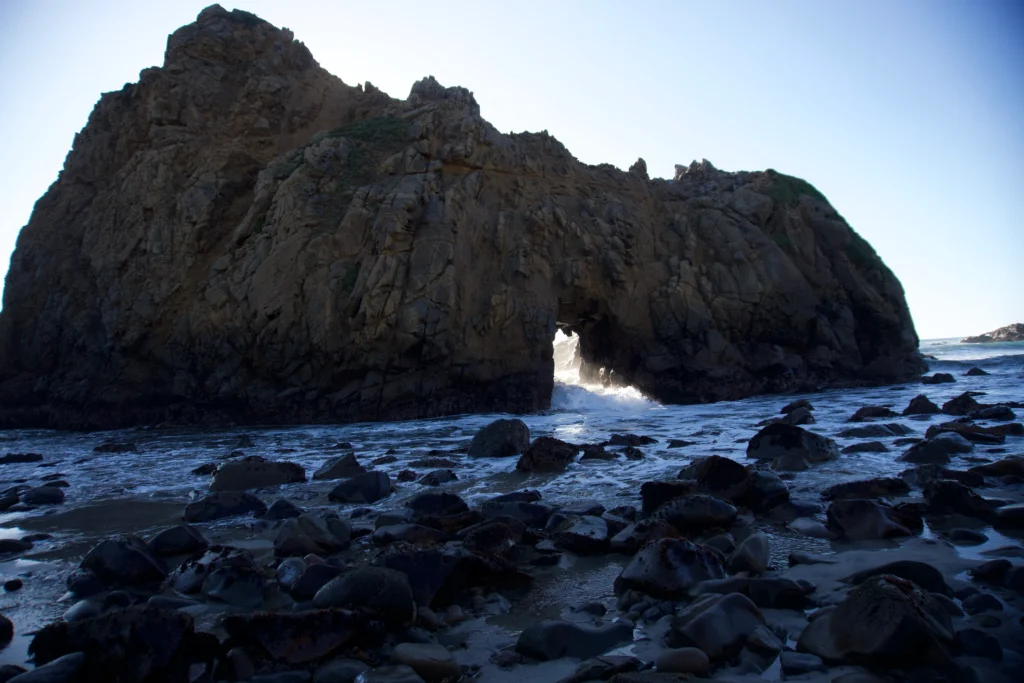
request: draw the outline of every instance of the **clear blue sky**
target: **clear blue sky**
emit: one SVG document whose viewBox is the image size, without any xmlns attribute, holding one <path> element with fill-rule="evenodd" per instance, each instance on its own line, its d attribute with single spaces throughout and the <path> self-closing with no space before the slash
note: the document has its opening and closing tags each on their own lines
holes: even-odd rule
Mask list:
<svg viewBox="0 0 1024 683">
<path fill-rule="evenodd" d="M 644 156 L 652 175 L 671 176 L 675 164 L 705 158 L 726 170 L 773 168 L 811 181 L 876 249 L 902 281 L 921 338 L 981 333 L 1024 317 L 1024 3 L 937 0 L 592 2 L 306 2 L 225 2 L 292 29 L 324 67 L 350 84 L 368 81 L 403 99 L 414 81 L 430 73 L 445 85 L 462 85 L 474 91 L 484 116 L 503 131 L 548 130 L 584 162 L 626 166 Z M 5 271 L 18 231 L 27 222 L 34 202 L 56 177 L 75 134 L 83 126 L 99 94 L 135 81 L 142 68 L 161 64 L 167 34 L 193 19 L 207 2 L 0 0 L 0 268 Z"/>
</svg>

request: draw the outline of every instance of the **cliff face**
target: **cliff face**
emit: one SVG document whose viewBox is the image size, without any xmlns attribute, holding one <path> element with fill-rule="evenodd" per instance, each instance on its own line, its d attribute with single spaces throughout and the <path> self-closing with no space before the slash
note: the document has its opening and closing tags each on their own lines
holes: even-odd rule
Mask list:
<svg viewBox="0 0 1024 683">
<path fill-rule="evenodd" d="M 502 135 L 481 118 L 471 92 L 424 79 L 400 102 L 372 88 L 351 88 L 323 70 L 292 36 L 249 14 L 213 7 L 169 38 L 164 67 L 144 70 L 138 83 L 102 97 L 69 154 L 59 178 L 38 202 L 11 261 L 0 319 L 0 425 L 105 426 L 152 422 L 285 422 L 407 418 L 476 411 L 528 411 L 547 407 L 552 387 L 552 337 L 558 324 L 579 332 L 587 366 L 615 369 L 617 376 L 663 402 L 707 401 L 817 385 L 900 380 L 921 373 L 917 340 L 899 282 L 820 194 L 803 181 L 776 173 L 724 173 L 706 162 L 679 169 L 674 180 L 650 180 L 641 161 L 628 171 L 583 165 L 547 133 Z"/>
<path fill-rule="evenodd" d="M 982 334 L 977 336 L 969 336 L 960 340 L 963 343 L 983 343 L 1024 341 L 1024 323 L 1015 323 L 997 329 L 991 332 Z"/>
</svg>

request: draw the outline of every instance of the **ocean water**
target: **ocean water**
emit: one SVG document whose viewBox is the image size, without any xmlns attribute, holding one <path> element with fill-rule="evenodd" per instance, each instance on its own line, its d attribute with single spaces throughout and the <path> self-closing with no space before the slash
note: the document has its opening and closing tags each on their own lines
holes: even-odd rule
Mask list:
<svg viewBox="0 0 1024 683">
<path fill-rule="evenodd" d="M 535 436 L 548 435 L 576 443 L 602 442 L 615 433 L 643 434 L 658 440 L 645 448 L 643 461 L 577 461 L 562 475 L 516 473 L 515 458 L 472 459 L 460 452 L 480 428 L 505 414 L 466 415 L 419 421 L 207 430 L 144 428 L 95 433 L 20 430 L 0 431 L 0 453 L 33 452 L 43 454 L 43 462 L 0 465 L 0 490 L 38 485 L 58 475 L 68 482 L 65 504 L 28 511 L 0 513 L 0 538 L 17 538 L 35 530 L 53 534 L 19 559 L 0 562 L 0 580 L 22 575 L 27 583 L 22 591 L 0 596 L 0 610 L 17 620 L 20 634 L 56 618 L 67 606 L 56 602 L 63 591 L 63 576 L 101 537 L 128 532 L 147 536 L 178 521 L 184 505 L 208 492 L 209 477 L 189 474 L 199 464 L 215 463 L 235 452 L 300 463 L 310 476 L 320 465 L 339 454 L 334 445 L 349 442 L 361 463 L 396 475 L 412 461 L 436 450 L 455 461 L 458 480 L 441 488 L 463 496 L 471 505 L 496 494 L 526 488 L 538 489 L 549 504 L 594 500 L 608 507 L 639 504 L 640 484 L 653 479 L 672 478 L 694 457 L 716 453 L 746 463 L 745 448 L 761 420 L 778 415 L 781 407 L 800 397 L 813 403 L 816 423 L 807 428 L 837 439 L 841 448 L 860 440 L 837 437 L 851 415 L 864 405 L 887 405 L 899 413 L 916 394 L 924 393 L 939 405 L 967 390 L 982 392 L 980 402 L 1024 401 L 1024 343 L 975 345 L 949 340 L 927 340 L 920 351 L 935 357 L 929 370 L 953 373 L 956 383 L 924 386 L 918 383 L 792 395 L 772 395 L 706 405 L 668 406 L 650 400 L 633 388 L 581 384 L 574 340 L 560 334 L 552 345 L 557 377 L 550 411 L 521 417 Z M 903 448 L 890 446 L 889 452 L 849 454 L 791 476 L 792 497 L 818 501 L 821 489 L 836 482 L 876 476 L 895 476 L 907 467 L 896 460 Z M 552 615 L 571 600 L 610 599 L 611 583 L 625 558 L 613 556 L 591 570 L 559 573 L 533 590 L 528 615 Z M 249 518 L 233 518 L 200 526 L 209 538 L 269 553 L 273 531 L 269 524 Z M 325 497 L 336 482 L 309 482 L 257 491 L 266 503 L 283 496 L 308 509 L 339 509 Z M 826 553 L 835 550 L 828 541 L 803 536 L 779 524 L 760 523 L 771 538 L 773 563 L 783 566 L 792 548 Z M 1024 437 L 1011 437 L 999 448 L 977 447 L 971 457 L 995 458 L 1024 453 Z M 394 495 L 370 507 L 379 510 L 401 507 L 406 499 L 428 488 L 417 483 L 402 483 Z M 908 426 L 914 436 L 923 436 L 929 425 L 951 419 L 941 415 L 888 419 Z M 19 641 L 0 653 L 0 663 L 22 661 L 29 636 L 18 635 Z M 107 441 L 133 442 L 138 453 L 96 453 L 93 448 Z M 964 373 L 977 365 L 992 374 L 970 378 Z M 371 466 L 373 459 L 393 452 L 394 462 Z M 684 439 L 693 445 L 669 449 L 669 439 Z M 1011 542 L 994 533 L 992 544 Z M 340 506 L 342 515 L 356 506 Z"/>
</svg>

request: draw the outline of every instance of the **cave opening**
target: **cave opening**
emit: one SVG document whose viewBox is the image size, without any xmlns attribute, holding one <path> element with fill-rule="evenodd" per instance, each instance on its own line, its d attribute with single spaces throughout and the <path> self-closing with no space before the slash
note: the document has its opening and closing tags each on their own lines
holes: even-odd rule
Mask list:
<svg viewBox="0 0 1024 683">
<path fill-rule="evenodd" d="M 556 383 L 594 388 L 607 388 L 621 385 L 620 378 L 614 369 L 595 362 L 589 362 L 584 355 L 584 341 L 578 331 L 566 325 L 558 325 L 552 343 L 553 353 L 554 379 Z"/>
</svg>

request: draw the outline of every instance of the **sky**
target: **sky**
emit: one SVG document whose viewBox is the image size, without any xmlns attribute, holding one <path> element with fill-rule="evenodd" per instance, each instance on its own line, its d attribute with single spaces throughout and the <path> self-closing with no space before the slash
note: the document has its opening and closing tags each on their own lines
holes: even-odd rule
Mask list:
<svg viewBox="0 0 1024 683">
<path fill-rule="evenodd" d="M 369 81 L 394 97 L 406 98 L 412 83 L 426 75 L 473 90 L 484 116 L 503 132 L 548 130 L 584 163 L 610 163 L 624 169 L 643 156 L 652 176 L 671 177 L 675 166 L 706 158 L 723 170 L 773 169 L 811 181 L 876 250 L 902 283 L 921 339 L 977 334 L 1024 319 L 1024 4 L 1018 1 L 916 0 L 739 0 L 643 2 L 459 2 L 265 1 L 222 2 L 227 9 L 242 8 L 295 32 L 322 66 L 351 85 Z M 167 34 L 194 18 L 208 2 L 143 3 L 108 0 L 0 0 L 0 269 L 5 273 L 15 241 L 35 202 L 56 178 L 75 134 L 82 128 L 100 93 L 137 81 L 139 70 L 162 63 Z"/>
</svg>

